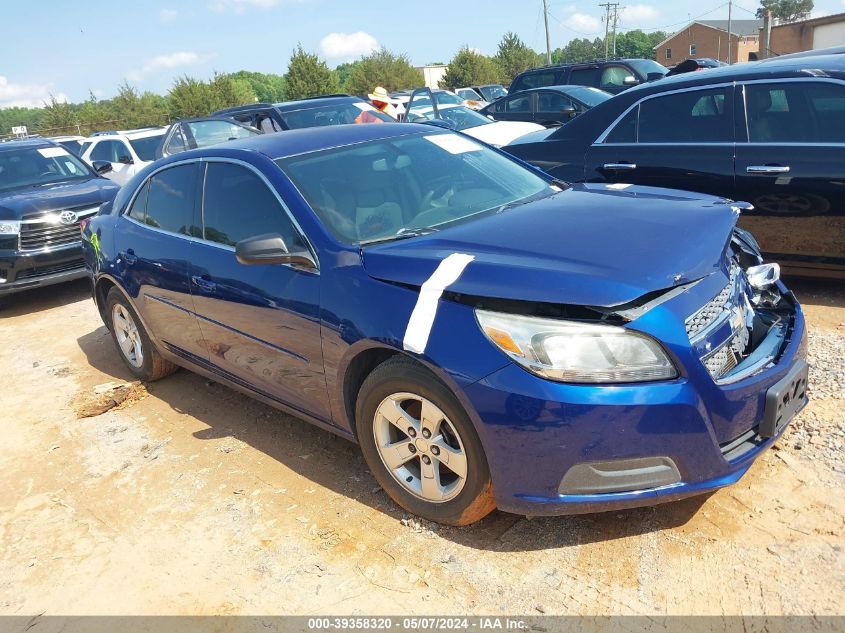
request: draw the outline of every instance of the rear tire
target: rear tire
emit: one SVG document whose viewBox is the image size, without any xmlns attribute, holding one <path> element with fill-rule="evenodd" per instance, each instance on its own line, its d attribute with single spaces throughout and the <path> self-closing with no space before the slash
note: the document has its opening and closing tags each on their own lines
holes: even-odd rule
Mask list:
<svg viewBox="0 0 845 633">
<path fill-rule="evenodd" d="M 147 382 L 155 381 L 174 372 L 178 367 L 161 356 L 150 340 L 135 310 L 117 287 L 111 287 L 106 299 L 106 312 L 112 337 L 121 358 L 128 369 L 137 379 Z"/>
<path fill-rule="evenodd" d="M 358 395 L 356 410 L 356 430 L 365 460 L 379 484 L 394 501 L 409 512 L 429 520 L 448 525 L 467 525 L 483 518 L 495 508 L 490 472 L 480 440 L 467 414 L 450 390 L 427 370 L 408 358 L 396 356 L 376 367 L 363 383 Z"/>
</svg>

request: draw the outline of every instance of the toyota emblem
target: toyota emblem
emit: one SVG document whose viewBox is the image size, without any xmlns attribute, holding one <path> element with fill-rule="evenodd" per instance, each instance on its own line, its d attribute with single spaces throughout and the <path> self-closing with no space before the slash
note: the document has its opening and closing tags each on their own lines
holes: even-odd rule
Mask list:
<svg viewBox="0 0 845 633">
<path fill-rule="evenodd" d="M 59 219 L 62 224 L 67 225 L 71 225 L 78 222 L 78 217 L 77 213 L 69 210 L 64 210 L 59 215 Z"/>
</svg>

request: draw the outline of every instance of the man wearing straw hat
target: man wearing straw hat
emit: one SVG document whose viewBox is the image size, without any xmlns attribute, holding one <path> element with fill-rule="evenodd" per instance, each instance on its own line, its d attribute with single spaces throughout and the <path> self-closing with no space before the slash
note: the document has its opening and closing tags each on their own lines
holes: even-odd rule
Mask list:
<svg viewBox="0 0 845 633">
<path fill-rule="evenodd" d="M 392 103 L 385 88 L 381 86 L 379 86 L 374 89 L 373 93 L 368 94 L 368 97 L 376 108 L 380 111 L 396 119 L 398 114 L 396 109 Z"/>
</svg>

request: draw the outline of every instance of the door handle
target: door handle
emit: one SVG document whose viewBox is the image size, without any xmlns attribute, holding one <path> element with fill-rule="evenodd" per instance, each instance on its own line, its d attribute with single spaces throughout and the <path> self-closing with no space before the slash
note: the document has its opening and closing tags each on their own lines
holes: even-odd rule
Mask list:
<svg viewBox="0 0 845 633">
<path fill-rule="evenodd" d="M 780 174 L 787 173 L 791 170 L 789 166 L 773 165 L 752 165 L 746 167 L 746 172 L 750 174 Z"/>
<path fill-rule="evenodd" d="M 128 266 L 134 265 L 137 261 L 137 257 L 134 252 L 134 250 L 129 248 L 124 255 L 124 260 Z"/>
<path fill-rule="evenodd" d="M 636 169 L 637 165 L 633 163 L 607 163 L 603 165 L 603 169 L 611 171 L 628 171 Z"/>
<path fill-rule="evenodd" d="M 209 279 L 203 278 L 205 277 L 195 275 L 191 277 L 192 282 L 204 292 L 214 292 L 216 289 L 216 283 L 215 283 Z"/>
</svg>

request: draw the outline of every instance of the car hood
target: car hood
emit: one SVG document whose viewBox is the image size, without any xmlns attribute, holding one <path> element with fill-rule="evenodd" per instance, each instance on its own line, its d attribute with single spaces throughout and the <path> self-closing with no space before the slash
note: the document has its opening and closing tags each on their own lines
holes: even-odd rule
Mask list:
<svg viewBox="0 0 845 633">
<path fill-rule="evenodd" d="M 475 256 L 449 291 L 479 297 L 609 307 L 631 302 L 653 291 L 666 289 L 718 272 L 739 213 L 738 207 L 723 199 L 674 190 L 618 185 L 579 184 L 554 196 L 466 221 L 427 235 L 367 246 L 363 250 L 363 265 L 370 276 L 385 281 L 420 287 L 432 274 L 442 260 L 456 252 Z"/>
<path fill-rule="evenodd" d="M 511 142 L 511 144 L 515 145 L 519 144 L 540 142 L 545 140 L 559 129 L 559 127 L 553 127 L 551 128 L 543 128 L 524 135 Z"/>
<path fill-rule="evenodd" d="M 17 220 L 33 214 L 85 206 L 98 206 L 113 199 L 119 189 L 118 185 L 111 181 L 103 178 L 92 178 L 87 180 L 59 183 L 45 187 L 19 189 L 0 193 L 0 220 Z"/>
<path fill-rule="evenodd" d="M 530 133 L 545 129 L 540 125 L 535 123 L 510 121 L 499 121 L 466 129 L 462 131 L 468 135 L 491 145 L 500 146 L 508 144 L 512 142 L 516 139 Z"/>
</svg>

